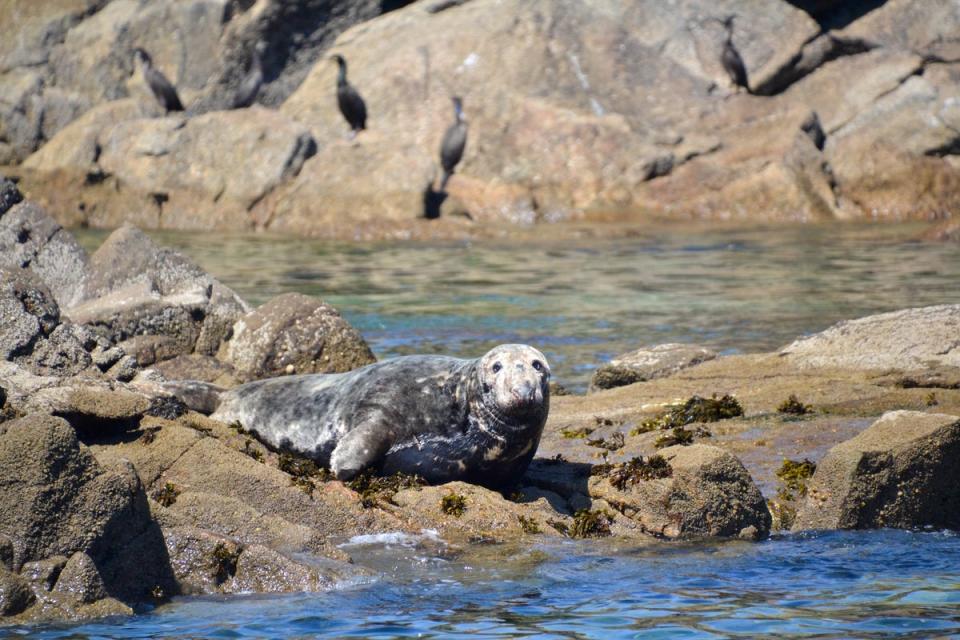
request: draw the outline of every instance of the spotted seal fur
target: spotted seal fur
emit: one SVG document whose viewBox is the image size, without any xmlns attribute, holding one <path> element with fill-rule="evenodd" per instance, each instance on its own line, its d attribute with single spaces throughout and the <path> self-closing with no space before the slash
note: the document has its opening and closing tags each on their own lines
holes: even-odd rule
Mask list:
<svg viewBox="0 0 960 640">
<path fill-rule="evenodd" d="M 506 344 L 494 348 L 480 358 L 469 360 L 443 356 L 403 356 L 340 374 L 314 374 L 280 377 L 247 383 L 224 393 L 213 417 L 226 422 L 239 421 L 243 427 L 274 449 L 296 452 L 332 469 L 337 478 L 347 480 L 369 467 L 382 474 L 401 472 L 420 475 L 432 484 L 461 480 L 494 488 L 508 486 L 521 478 L 537 449 L 548 412 L 550 367 L 541 351 L 526 345 Z"/>
</svg>

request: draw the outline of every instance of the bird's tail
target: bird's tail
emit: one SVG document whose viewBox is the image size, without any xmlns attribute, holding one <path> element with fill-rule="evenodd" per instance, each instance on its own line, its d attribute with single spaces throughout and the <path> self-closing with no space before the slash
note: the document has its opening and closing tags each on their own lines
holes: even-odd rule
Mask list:
<svg viewBox="0 0 960 640">
<path fill-rule="evenodd" d="M 442 177 L 439 189 L 441 192 L 445 191 L 447 183 L 454 172 L 453 170 L 447 171 L 445 170 Z"/>
</svg>

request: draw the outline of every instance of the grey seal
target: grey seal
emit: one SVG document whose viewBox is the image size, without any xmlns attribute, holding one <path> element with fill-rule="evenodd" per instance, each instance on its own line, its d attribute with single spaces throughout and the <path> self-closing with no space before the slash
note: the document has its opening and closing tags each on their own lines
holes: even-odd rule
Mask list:
<svg viewBox="0 0 960 640">
<path fill-rule="evenodd" d="M 249 382 L 223 393 L 213 418 L 227 422 L 237 421 L 266 444 L 280 451 L 293 451 L 330 468 L 339 479 L 348 480 L 368 467 L 384 475 L 399 472 L 419 475 L 432 484 L 460 480 L 493 488 L 506 487 L 516 482 L 525 472 L 537 448 L 549 410 L 549 365 L 541 351 L 526 345 L 509 344 L 497 346 L 478 359 L 462 359 L 438 355 L 405 356 L 373 364 L 346 373 L 296 375 Z"/>
</svg>

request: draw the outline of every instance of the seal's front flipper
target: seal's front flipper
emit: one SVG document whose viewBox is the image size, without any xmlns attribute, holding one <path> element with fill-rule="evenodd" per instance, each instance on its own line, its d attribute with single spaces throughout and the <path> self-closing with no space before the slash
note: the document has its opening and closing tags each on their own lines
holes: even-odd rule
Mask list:
<svg viewBox="0 0 960 640">
<path fill-rule="evenodd" d="M 363 470 L 380 463 L 394 442 L 395 436 L 393 429 L 384 429 L 383 424 L 367 423 L 352 430 L 342 438 L 332 452 L 330 466 L 338 480 L 350 480 Z"/>
</svg>

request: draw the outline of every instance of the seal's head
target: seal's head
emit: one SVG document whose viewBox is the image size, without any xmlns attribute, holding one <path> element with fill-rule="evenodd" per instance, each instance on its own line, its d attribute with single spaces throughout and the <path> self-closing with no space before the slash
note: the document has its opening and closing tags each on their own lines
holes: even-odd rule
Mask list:
<svg viewBox="0 0 960 640">
<path fill-rule="evenodd" d="M 505 421 L 523 420 L 530 417 L 546 415 L 549 403 L 549 390 L 550 368 L 543 354 L 533 347 L 517 344 L 508 344 L 498 346 L 488 352 L 478 361 L 477 370 L 484 405 L 493 410 Z"/>
</svg>

